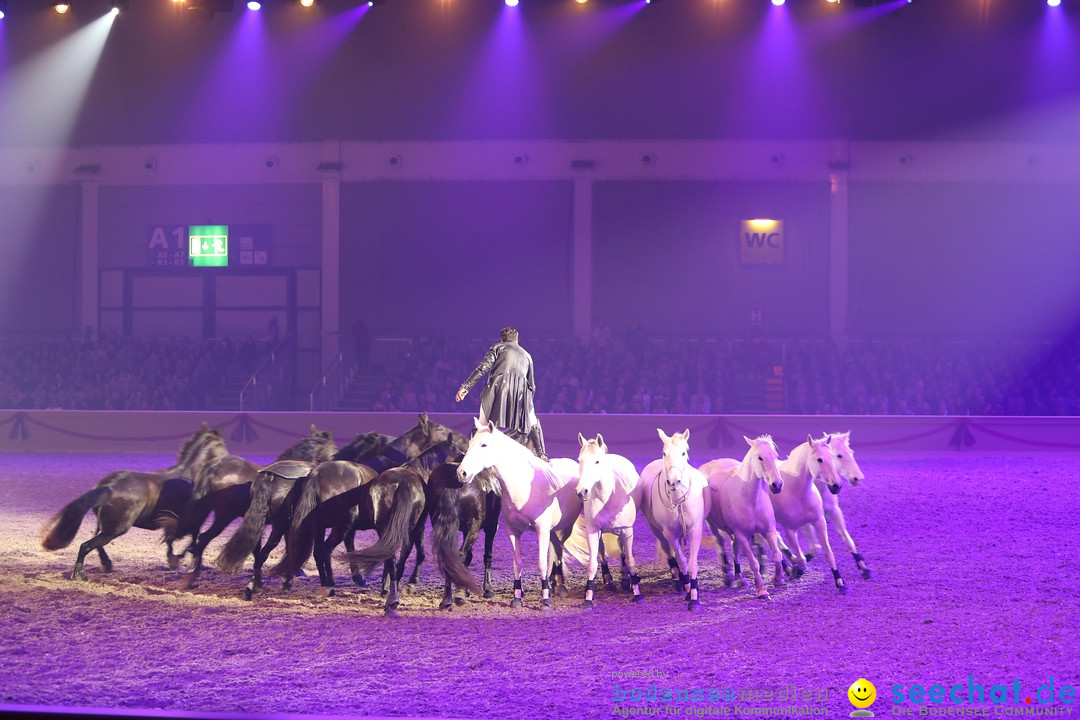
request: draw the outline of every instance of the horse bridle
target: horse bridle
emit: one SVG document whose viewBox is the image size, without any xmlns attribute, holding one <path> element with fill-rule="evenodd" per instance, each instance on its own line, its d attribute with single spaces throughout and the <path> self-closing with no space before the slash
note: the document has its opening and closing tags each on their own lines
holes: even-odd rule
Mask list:
<svg viewBox="0 0 1080 720">
<path fill-rule="evenodd" d="M 659 482 L 661 475 L 666 475 L 665 469 L 661 468 L 658 472 L 655 484 L 657 488 L 658 497 L 673 513 L 677 509 L 681 510 L 681 506 L 690 495 L 691 489 L 688 487 L 682 497 L 668 504 L 665 500 L 666 493 L 663 493 L 660 488 L 660 482 Z"/>
</svg>

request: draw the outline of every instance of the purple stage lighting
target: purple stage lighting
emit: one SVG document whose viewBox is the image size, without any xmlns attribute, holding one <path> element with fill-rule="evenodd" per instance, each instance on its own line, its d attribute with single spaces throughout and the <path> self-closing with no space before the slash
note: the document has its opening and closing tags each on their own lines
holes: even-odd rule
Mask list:
<svg viewBox="0 0 1080 720">
<path fill-rule="evenodd" d="M 1061 2 L 1061 0 L 1047 0 L 1047 5 L 1050 7 L 1056 7 L 1060 6 Z"/>
<path fill-rule="evenodd" d="M 518 0 L 504 0 L 506 6 L 510 7 L 514 7 L 518 6 Z"/>
<path fill-rule="evenodd" d="M 247 8 L 252 11 L 257 11 L 261 10 L 261 3 L 257 0 L 250 0 L 247 3 Z"/>
<path fill-rule="evenodd" d="M 785 4 L 785 0 L 771 0 L 772 4 L 773 5 L 779 7 L 779 6 L 783 6 Z"/>
</svg>

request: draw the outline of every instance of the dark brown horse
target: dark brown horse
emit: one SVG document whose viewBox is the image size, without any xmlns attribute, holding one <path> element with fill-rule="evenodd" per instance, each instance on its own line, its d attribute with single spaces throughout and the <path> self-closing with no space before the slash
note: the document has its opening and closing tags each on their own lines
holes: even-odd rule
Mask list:
<svg viewBox="0 0 1080 720">
<path fill-rule="evenodd" d="M 156 473 L 125 470 L 112 473 L 97 483 L 94 488 L 62 508 L 47 524 L 42 544 L 45 549 L 54 550 L 66 547 L 73 541 L 87 511 L 93 509 L 97 518 L 97 528 L 93 537 L 81 544 L 71 579 L 86 580 L 83 565 L 86 555 L 93 550 L 97 550 L 104 572 L 110 572 L 113 565 L 103 547 L 133 527 L 154 530 L 159 528 L 165 519 L 182 511 L 192 495 L 193 479 L 206 464 L 227 454 L 226 446 L 217 429 L 211 429 L 204 422 L 200 430 L 185 440 L 182 444 L 176 465 Z M 169 558 L 173 557 L 171 543 L 167 551 Z"/>
<path fill-rule="evenodd" d="M 453 438 L 434 445 L 403 466 L 382 472 L 375 480 L 337 495 L 319 506 L 318 511 L 326 515 L 341 518 L 355 513 L 354 529 L 376 530 L 378 541 L 364 550 L 347 553 L 350 561 L 358 567 L 361 574 L 369 573 L 375 565 L 382 563 L 384 567 L 383 581 L 387 615 L 395 616 L 399 601 L 398 590 L 408 555 L 416 548 L 417 558 L 413 573 L 408 582 L 409 586 L 415 588 L 423 558 L 423 537 L 427 518 L 426 499 L 426 485 L 430 476 L 450 460 L 460 458 L 459 438 Z M 457 585 L 479 592 L 480 588 L 457 552 L 448 555 L 442 565 L 443 570 Z"/>
<path fill-rule="evenodd" d="M 191 499 L 179 517 L 168 519 L 164 524 L 166 541 L 174 541 L 186 535 L 194 539 L 185 551 L 192 555 L 191 570 L 184 576 L 183 585 L 187 589 L 193 586 L 202 568 L 202 556 L 208 544 L 236 519 L 242 517 L 250 504 L 252 483 L 258 475 L 260 467 L 246 459 L 235 455 L 227 455 L 206 465 L 196 478 Z M 276 460 L 299 460 L 314 464 L 330 459 L 338 450 L 333 440 L 331 431 L 320 431 L 313 424 L 308 435 L 280 454 Z M 211 512 L 215 520 L 204 532 L 198 532 Z"/>
<path fill-rule="evenodd" d="M 464 597 L 455 599 L 452 594 L 453 576 L 447 569 L 463 562 L 466 567 L 471 565 L 473 553 L 472 549 L 481 529 L 485 534 L 483 596 L 487 598 L 494 597 L 491 574 L 494 540 L 497 533 L 501 506 L 501 487 L 493 471 L 485 470 L 469 483 L 462 483 L 457 476 L 457 462 L 448 462 L 436 468 L 429 476 L 426 487 L 426 504 L 432 527 L 432 548 L 445 580 L 444 593 L 440 608 L 451 609 L 455 603 L 464 604 Z M 459 589 L 467 593 L 470 587 L 458 584 Z"/>
<path fill-rule="evenodd" d="M 274 571 L 287 583 L 313 553 L 317 540 L 320 545 L 330 543 L 326 552 L 328 572 L 329 551 L 342 541 L 348 550 L 354 550 L 355 529 L 350 524 L 331 530 L 331 537 L 325 537 L 327 526 L 317 522 L 318 518 L 304 522 L 319 502 L 375 478 L 382 471 L 402 464 L 428 446 L 452 437 L 460 442 L 460 435 L 428 418 L 427 413 L 420 413 L 416 426 L 387 444 L 384 436 L 375 433 L 359 436 L 338 452 L 336 459 L 316 466 L 306 476 L 294 479 L 269 472 L 261 473 L 252 488 L 252 502 L 239 529 L 226 544 L 215 564 L 224 572 L 237 572 L 248 554 L 256 550 L 256 573 L 244 594 L 249 597 L 253 589 L 261 585 L 261 567 L 269 552 L 279 541 L 286 525 L 290 528 L 286 556 Z M 260 550 L 257 544 L 268 521 L 272 526 L 271 536 Z M 365 585 L 363 576 L 354 568 L 352 578 L 357 585 Z M 286 569 L 286 565 L 293 562 L 291 558 L 299 558 L 294 567 Z M 332 574 L 328 582 L 332 588 Z"/>
</svg>

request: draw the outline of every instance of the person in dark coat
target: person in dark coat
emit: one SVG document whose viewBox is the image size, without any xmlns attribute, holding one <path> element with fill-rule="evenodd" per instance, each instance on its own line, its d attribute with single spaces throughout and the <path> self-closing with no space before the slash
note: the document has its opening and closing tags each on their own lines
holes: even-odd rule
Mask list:
<svg viewBox="0 0 1080 720">
<path fill-rule="evenodd" d="M 463 400 L 473 386 L 487 373 L 488 378 L 481 395 L 481 417 L 493 422 L 496 427 L 517 431 L 527 435 L 534 445 L 536 454 L 542 459 L 547 460 L 542 430 L 534 410 L 535 377 L 531 355 L 518 344 L 518 331 L 509 327 L 500 331 L 500 342 L 490 347 L 479 364 L 460 387 L 455 397 L 456 402 Z"/>
</svg>

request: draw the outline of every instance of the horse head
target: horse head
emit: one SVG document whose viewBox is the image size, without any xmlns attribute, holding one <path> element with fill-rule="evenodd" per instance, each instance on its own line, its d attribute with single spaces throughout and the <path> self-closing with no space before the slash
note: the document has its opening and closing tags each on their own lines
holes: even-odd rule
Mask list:
<svg viewBox="0 0 1080 720">
<path fill-rule="evenodd" d="M 474 418 L 475 429 L 469 441 L 467 450 L 458 467 L 457 475 L 460 482 L 470 482 L 481 472 L 493 466 L 496 461 L 496 449 L 497 437 L 502 434 L 496 428 L 493 422 L 489 421 L 485 423 L 479 418 Z"/>
<path fill-rule="evenodd" d="M 605 503 L 612 493 L 614 485 L 614 473 L 610 463 L 606 462 L 607 448 L 602 435 L 598 434 L 594 439 L 586 439 L 580 432 L 578 436 L 581 447 L 578 458 L 579 466 L 579 477 L 576 490 L 578 496 L 583 502 L 592 499 Z"/>
<path fill-rule="evenodd" d="M 854 488 L 865 478 L 856 460 L 850 445 L 850 431 L 842 433 L 827 434 L 825 439 L 835 459 L 836 470 L 841 477 L 847 480 Z"/>
<path fill-rule="evenodd" d="M 820 477 L 825 483 L 831 494 L 835 495 L 839 493 L 841 488 L 840 479 L 833 460 L 833 454 L 828 442 L 824 439 L 816 440 L 808 435 L 807 442 L 809 446 L 806 461 L 808 471 L 813 479 Z"/>
<path fill-rule="evenodd" d="M 662 430 L 658 428 L 657 432 L 664 444 L 663 453 L 663 466 L 665 482 L 665 489 L 673 503 L 681 502 L 687 496 L 691 489 L 691 477 L 688 447 L 689 429 L 669 436 Z"/>
<path fill-rule="evenodd" d="M 750 448 L 743 460 L 740 469 L 746 478 L 758 478 L 765 482 L 773 494 L 781 493 L 783 480 L 779 467 L 779 458 L 778 451 L 772 437 L 768 435 L 763 435 L 753 439 L 743 436 Z"/>
</svg>

